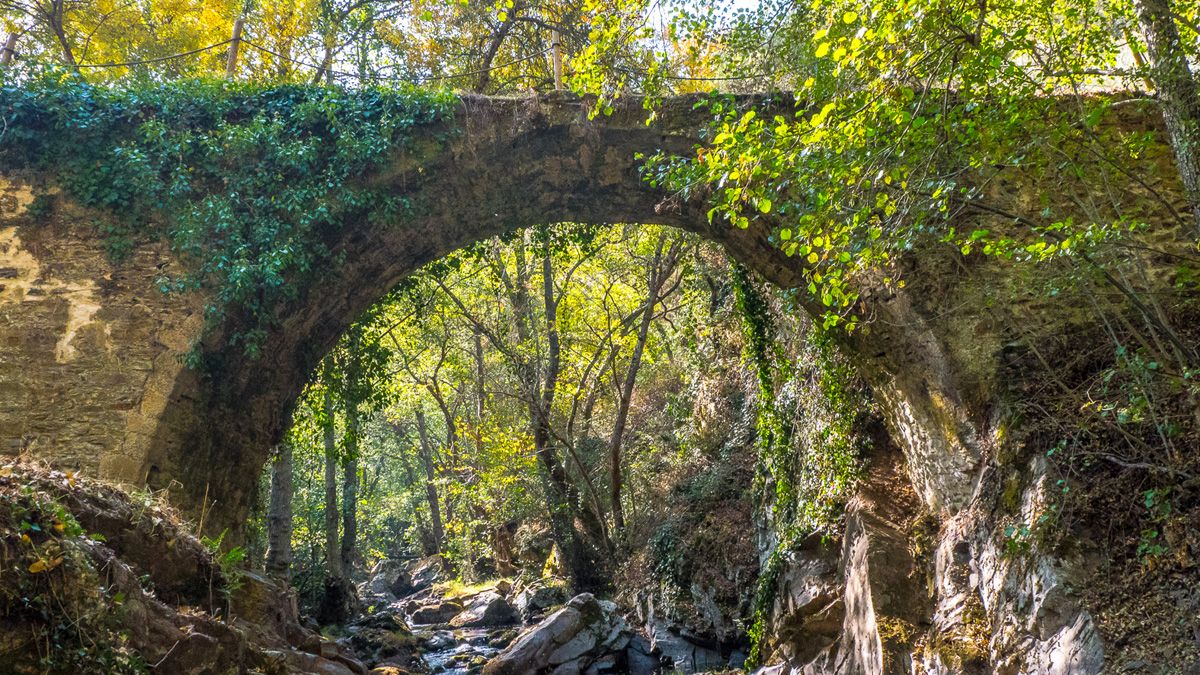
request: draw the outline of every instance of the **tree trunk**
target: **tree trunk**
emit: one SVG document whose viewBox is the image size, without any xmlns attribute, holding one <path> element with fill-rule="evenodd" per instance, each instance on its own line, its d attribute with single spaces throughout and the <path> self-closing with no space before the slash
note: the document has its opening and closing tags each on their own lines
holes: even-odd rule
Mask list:
<svg viewBox="0 0 1200 675">
<path fill-rule="evenodd" d="M 436 374 L 433 379 L 427 383 L 426 388 L 430 393 L 442 414 L 445 430 L 446 441 L 443 447 L 447 462 L 452 467 L 461 466 L 458 451 L 459 435 L 455 416 L 453 411 L 443 395 Z M 446 523 L 454 520 L 454 505 L 451 492 L 447 490 L 442 496 L 444 500 L 444 514 Z"/>
<path fill-rule="evenodd" d="M 324 477 L 325 499 L 324 509 L 325 535 L 325 557 L 326 571 L 322 598 L 317 613 L 317 620 L 324 625 L 343 623 L 348 616 L 349 592 L 342 564 L 342 558 L 339 543 L 339 514 L 337 496 L 338 470 L 339 466 L 335 439 L 333 395 L 327 379 L 323 405 L 325 419 L 324 440 Z"/>
<path fill-rule="evenodd" d="M 64 64 L 70 66 L 75 72 L 79 71 L 76 58 L 65 30 L 66 18 L 66 11 L 65 2 L 57 0 L 50 4 L 50 8 L 46 15 L 48 25 L 59 44 Z"/>
<path fill-rule="evenodd" d="M 416 417 L 420 441 L 420 457 L 424 468 L 426 479 L 426 497 L 431 516 L 432 530 L 434 541 L 434 553 L 441 553 L 443 549 L 444 533 L 436 484 L 436 474 L 432 458 L 432 450 L 429 439 L 425 417 L 423 412 L 417 410 Z"/>
<path fill-rule="evenodd" d="M 1151 62 L 1155 86 L 1161 101 L 1164 119 L 1177 162 L 1177 167 L 1198 227 L 1200 231 L 1200 97 L 1181 44 L 1170 0 L 1136 0 L 1135 4 L 1146 42 Z"/>
<path fill-rule="evenodd" d="M 496 56 L 503 42 L 514 25 L 518 9 L 514 7 L 508 10 L 506 18 L 499 26 L 489 42 L 477 71 L 479 75 L 474 87 L 474 92 L 484 94 L 491 82 L 491 71 Z"/>
<path fill-rule="evenodd" d="M 486 382 L 485 357 L 483 346 L 483 337 L 481 331 L 476 327 L 473 332 L 474 342 L 474 351 L 476 363 L 476 418 L 475 439 L 476 451 L 481 458 L 483 450 L 483 430 L 486 402 Z"/>
<path fill-rule="evenodd" d="M 333 395 L 327 384 L 323 399 L 324 425 L 324 485 L 325 495 L 324 506 L 326 578 L 337 579 L 342 577 L 339 538 L 339 522 L 337 485 L 338 479 L 338 461 L 335 436 Z"/>
<path fill-rule="evenodd" d="M 356 556 L 358 483 L 358 436 L 361 422 L 357 405 L 349 404 L 347 414 L 347 430 L 343 461 L 342 534 L 340 550 L 342 573 L 348 578 L 354 567 Z"/>
<path fill-rule="evenodd" d="M 291 543 L 293 524 L 292 515 L 293 484 L 292 479 L 293 461 L 291 444 L 285 441 L 278 445 L 272 465 L 272 469 L 268 518 L 268 547 L 265 566 L 267 572 L 282 579 L 288 579 L 293 555 Z"/>
<path fill-rule="evenodd" d="M 570 481 L 553 443 L 551 419 L 561 364 L 561 348 L 559 338 L 557 314 L 558 304 L 555 296 L 553 263 L 548 249 L 542 256 L 542 284 L 547 344 L 547 353 L 540 395 L 535 391 L 531 392 L 535 450 L 546 476 L 547 494 L 553 536 L 563 556 L 564 568 L 568 570 L 573 585 L 582 590 L 592 585 L 596 569 L 586 561 L 574 523 L 576 514 Z"/>
<path fill-rule="evenodd" d="M 655 255 L 651 264 L 648 279 L 648 292 L 644 311 L 639 326 L 635 346 L 619 393 L 618 408 L 609 444 L 610 464 L 610 485 L 611 509 L 614 521 L 614 539 L 619 539 L 620 533 L 625 527 L 624 515 L 621 501 L 622 493 L 622 444 L 634 387 L 659 294 L 663 273 L 662 265 L 665 236 L 660 236 Z"/>
</svg>

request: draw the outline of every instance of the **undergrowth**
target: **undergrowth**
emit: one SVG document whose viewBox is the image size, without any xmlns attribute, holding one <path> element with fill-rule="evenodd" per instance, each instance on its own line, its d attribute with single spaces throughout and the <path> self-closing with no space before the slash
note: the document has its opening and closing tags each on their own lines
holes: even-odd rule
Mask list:
<svg viewBox="0 0 1200 675">
<path fill-rule="evenodd" d="M 0 493 L 4 506 L 0 508 L 0 618 L 6 638 L 0 652 L 0 662 L 18 672 L 118 674 L 147 672 L 146 665 L 130 646 L 127 637 L 112 609 L 124 600 L 120 591 L 105 585 L 86 550 L 103 539 L 100 535 L 89 535 L 59 500 L 15 477 L 12 466 L 0 467 Z M 50 479 L 73 485 L 74 475 L 52 471 Z"/>
</svg>

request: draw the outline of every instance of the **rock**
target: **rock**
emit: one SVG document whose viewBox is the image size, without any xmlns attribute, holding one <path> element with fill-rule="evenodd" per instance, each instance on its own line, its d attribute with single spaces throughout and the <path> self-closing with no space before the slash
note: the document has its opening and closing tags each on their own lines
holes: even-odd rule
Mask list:
<svg viewBox="0 0 1200 675">
<path fill-rule="evenodd" d="M 408 594 L 411 590 L 411 582 L 409 574 L 410 563 L 400 560 L 385 559 L 376 563 L 370 571 L 368 579 L 364 584 L 360 592 L 365 597 L 389 597 L 396 598 Z"/>
<path fill-rule="evenodd" d="M 838 550 L 817 536 L 805 539 L 797 549 L 785 554 L 777 584 L 776 596 L 769 612 L 768 623 L 771 628 L 764 654 L 776 656 L 795 666 L 810 663 L 835 645 L 842 632 L 845 609 Z"/>
<path fill-rule="evenodd" d="M 514 596 L 513 604 L 524 620 L 531 621 L 541 617 L 548 610 L 561 605 L 567 601 L 566 583 L 556 578 L 539 578 L 522 588 L 514 589 Z"/>
<path fill-rule="evenodd" d="M 547 659 L 550 664 L 559 664 L 577 659 L 592 650 L 596 645 L 601 636 L 592 631 L 583 630 L 549 654 Z"/>
<path fill-rule="evenodd" d="M 302 639 L 299 614 L 298 599 L 296 592 L 285 584 L 251 570 L 242 570 L 239 574 L 239 586 L 236 592 L 231 594 L 230 602 L 233 615 L 249 622 L 257 632 L 289 642 L 295 642 Z"/>
<path fill-rule="evenodd" d="M 505 630 L 498 630 L 490 632 L 487 636 L 487 640 L 486 645 L 495 649 L 503 649 L 513 642 L 518 635 L 518 631 L 511 629 Z"/>
<path fill-rule="evenodd" d="M 421 640 L 406 630 L 400 629 L 388 630 L 383 628 L 363 627 L 345 640 L 350 648 L 370 665 L 408 665 L 417 653 Z"/>
<path fill-rule="evenodd" d="M 405 610 L 396 602 L 373 613 L 362 617 L 355 621 L 351 626 L 361 628 L 366 627 L 408 631 L 409 627 L 403 615 Z"/>
<path fill-rule="evenodd" d="M 614 673 L 623 672 L 618 655 L 609 654 L 600 658 L 591 664 L 583 671 L 585 675 L 605 675 Z M 623 654 L 619 656 L 623 657 Z"/>
<path fill-rule="evenodd" d="M 512 591 L 513 585 L 511 582 L 505 579 L 501 579 L 495 583 L 494 588 L 499 594 L 507 596 Z"/>
<path fill-rule="evenodd" d="M 662 660 L 660 656 L 653 648 L 649 641 L 639 635 L 634 635 L 625 649 L 625 661 L 627 672 L 631 675 L 652 675 L 662 669 Z"/>
<path fill-rule="evenodd" d="M 630 634 L 624 621 L 616 614 L 614 604 L 596 600 L 591 594 L 581 594 L 519 637 L 484 667 L 484 675 L 515 675 L 550 670 L 554 673 L 582 673 L 590 666 L 617 652 L 621 652 L 630 642 Z M 624 657 L 613 659 L 614 664 Z"/>
<path fill-rule="evenodd" d="M 684 672 L 697 672 L 711 670 L 725 670 L 729 665 L 728 659 L 723 656 L 719 644 L 704 641 L 675 625 L 660 621 L 655 621 L 648 626 L 652 650 L 661 653 L 672 669 Z"/>
<path fill-rule="evenodd" d="M 365 675 L 368 671 L 365 665 L 360 661 L 350 656 L 340 653 L 330 659 L 346 666 L 357 675 Z"/>
<path fill-rule="evenodd" d="M 415 560 L 400 560 L 390 559 L 378 561 L 372 569 L 366 582 L 359 585 L 359 594 L 365 598 L 376 598 L 385 602 L 389 602 L 412 595 L 431 588 L 441 578 L 444 562 L 441 556 L 435 555 Z"/>
<path fill-rule="evenodd" d="M 578 663 L 573 661 L 568 663 L 560 664 L 551 671 L 551 675 L 578 675 L 582 672 Z"/>
<path fill-rule="evenodd" d="M 182 675 L 199 675 L 210 671 L 214 665 L 218 650 L 218 641 L 213 637 L 199 633 L 192 633 L 179 641 L 158 664 L 157 668 L 162 668 L 164 672 L 178 673 Z"/>
<path fill-rule="evenodd" d="M 422 606 L 410 615 L 411 621 L 415 624 L 442 624 L 448 622 L 464 610 L 460 603 L 453 601 L 445 601 L 438 604 Z"/>
<path fill-rule="evenodd" d="M 364 666 L 361 670 L 355 670 L 345 664 L 305 652 L 294 651 L 267 652 L 267 657 L 273 659 L 277 665 L 285 668 L 286 672 L 303 673 L 310 675 L 356 675 L 367 672 Z M 167 670 L 166 672 L 182 672 L 184 671 Z"/>
<path fill-rule="evenodd" d="M 410 594 L 431 588 L 434 584 L 440 580 L 445 563 L 440 555 L 435 555 L 418 560 L 408 568 L 408 582 L 406 592 L 396 594 L 400 596 Z"/>
<path fill-rule="evenodd" d="M 459 614 L 449 621 L 452 626 L 463 628 L 475 628 L 501 626 L 519 623 L 521 615 L 498 593 L 489 591 L 480 594 L 471 599 L 465 609 Z"/>
<path fill-rule="evenodd" d="M 456 641 L 452 632 L 446 631 L 437 631 L 425 639 L 424 645 L 427 650 L 434 651 L 442 650 L 453 646 Z"/>
</svg>

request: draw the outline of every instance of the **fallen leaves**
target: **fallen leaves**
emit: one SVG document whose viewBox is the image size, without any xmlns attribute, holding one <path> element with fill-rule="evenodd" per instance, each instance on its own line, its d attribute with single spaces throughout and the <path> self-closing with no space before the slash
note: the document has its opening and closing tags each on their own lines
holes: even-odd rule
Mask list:
<svg viewBox="0 0 1200 675">
<path fill-rule="evenodd" d="M 32 563 L 28 568 L 28 572 L 35 574 L 48 572 L 56 568 L 62 564 L 63 560 L 63 556 L 58 556 L 51 558 L 40 558 Z"/>
</svg>

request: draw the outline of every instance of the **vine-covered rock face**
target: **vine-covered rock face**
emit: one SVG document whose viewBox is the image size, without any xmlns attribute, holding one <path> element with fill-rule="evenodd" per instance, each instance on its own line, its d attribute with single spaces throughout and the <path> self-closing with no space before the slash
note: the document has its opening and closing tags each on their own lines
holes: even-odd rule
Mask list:
<svg viewBox="0 0 1200 675">
<path fill-rule="evenodd" d="M 1058 214 L 1077 212 L 1081 204 L 1135 214 L 1144 225 L 1122 243 L 1090 249 L 1082 256 L 1024 265 L 932 246 L 898 260 L 909 286 L 901 291 L 869 286 L 862 296 L 875 319 L 843 341 L 858 360 L 903 457 L 903 479 L 864 482 L 847 507 L 845 533 L 826 547 L 808 541 L 783 556 L 767 627 L 765 660 L 785 672 L 982 672 L 1090 673 L 1144 667 L 1166 671 L 1198 663 L 1196 568 L 1200 539 L 1166 533 L 1200 518 L 1190 477 L 1196 475 L 1196 459 L 1171 452 L 1175 444 L 1198 436 L 1195 389 L 1160 373 L 1170 367 L 1185 380 L 1195 376 L 1198 305 L 1194 280 L 1195 241 L 1165 145 L 1150 145 L 1137 175 L 1113 197 L 1099 167 L 1083 162 L 1071 178 L 1045 168 L 998 167 L 987 181 L 990 203 L 1009 213 L 1032 201 Z M 996 217 L 963 218 L 956 226 L 1000 231 L 1014 226 Z M 1113 122 L 1130 132 L 1149 133 L 1145 123 L 1127 116 Z M 1174 367 L 1130 354 L 1157 352 Z M 897 517 L 891 507 L 908 503 L 911 516 Z M 1168 507 L 1161 506 L 1163 489 L 1177 496 Z M 1140 344 L 1151 335 L 1161 336 L 1159 348 Z"/>
</svg>

